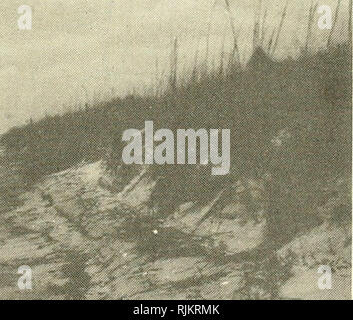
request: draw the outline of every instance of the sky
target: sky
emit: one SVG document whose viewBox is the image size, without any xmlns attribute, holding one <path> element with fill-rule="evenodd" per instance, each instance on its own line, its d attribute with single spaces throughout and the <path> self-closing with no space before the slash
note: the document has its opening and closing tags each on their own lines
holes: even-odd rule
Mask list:
<svg viewBox="0 0 353 320">
<path fill-rule="evenodd" d="M 62 113 L 86 103 L 107 99 L 115 95 L 125 95 L 135 89 L 142 90 L 153 86 L 159 77 L 168 72 L 171 51 L 173 40 L 177 36 L 179 45 L 179 70 L 187 69 L 195 59 L 195 51 L 199 52 L 199 61 L 205 55 L 208 36 L 210 50 L 209 59 L 217 59 L 222 49 L 230 52 L 231 36 L 229 15 L 222 0 L 0 0 L 0 134 L 11 128 L 28 122 L 30 118 L 38 119 L 48 114 Z M 276 55 L 278 59 L 288 56 L 295 56 L 305 38 L 309 4 L 308 0 L 289 0 L 288 12 Z M 232 8 L 232 16 L 238 36 L 242 57 L 245 62 L 251 50 L 252 42 L 251 36 L 254 17 L 259 2 L 246 0 L 229 0 Z M 284 0 L 262 0 L 262 13 L 267 8 L 267 26 L 269 30 L 278 25 L 284 4 Z M 25 4 L 31 6 L 33 13 L 32 30 L 18 30 L 18 7 Z M 343 0 L 336 35 L 344 37 L 347 33 L 344 25 L 348 12 L 348 0 Z M 315 26 L 311 47 L 318 48 L 327 40 L 328 30 L 320 30 Z M 318 4 L 330 5 L 334 14 L 337 0 L 322 0 Z"/>
</svg>

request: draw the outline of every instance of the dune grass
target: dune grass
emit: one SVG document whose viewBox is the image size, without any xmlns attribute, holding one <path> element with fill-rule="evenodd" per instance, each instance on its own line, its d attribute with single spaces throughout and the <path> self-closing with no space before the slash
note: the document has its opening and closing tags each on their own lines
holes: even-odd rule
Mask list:
<svg viewBox="0 0 353 320">
<path fill-rule="evenodd" d="M 0 144 L 6 147 L 8 161 L 17 167 L 24 184 L 29 186 L 45 175 L 64 170 L 84 160 L 93 161 L 105 158 L 109 170 L 114 173 L 120 165 L 122 147 L 121 138 L 123 130 L 130 128 L 143 128 L 145 120 L 153 120 L 156 128 L 227 128 L 231 130 L 231 173 L 222 177 L 212 177 L 207 167 L 202 170 L 196 166 L 151 166 L 151 175 L 158 181 L 153 193 L 153 201 L 164 214 L 169 214 L 180 204 L 187 201 L 201 202 L 210 200 L 216 193 L 244 177 L 261 178 L 270 173 L 277 188 L 272 197 L 280 199 L 273 210 L 276 217 L 276 226 L 280 225 L 294 233 L 304 224 L 316 219 L 305 216 L 319 201 L 329 180 L 339 177 L 351 177 L 351 43 L 333 45 L 330 40 L 327 48 L 316 53 L 310 53 L 312 14 L 316 5 L 312 4 L 309 17 L 307 41 L 300 57 L 295 60 L 290 58 L 276 62 L 272 57 L 278 45 L 286 15 L 287 5 L 283 10 L 277 29 L 269 30 L 262 26 L 262 32 L 255 31 L 254 52 L 247 65 L 240 68 L 239 51 L 234 28 L 234 46 L 228 62 L 223 59 L 218 70 L 206 71 L 204 63 L 198 64 L 197 55 L 192 71 L 182 79 L 178 76 L 178 43 L 176 38 L 173 45 L 171 71 L 167 86 L 163 91 L 160 79 L 156 78 L 157 87 L 153 94 L 140 96 L 136 94 L 116 99 L 62 115 L 50 116 L 33 123 L 12 129 L 1 137 Z M 126 181 L 130 179 L 134 168 L 126 168 Z M 276 145 L 273 140 L 282 134 L 281 146 Z M 262 25 L 266 19 L 265 13 L 257 22 Z"/>
</svg>

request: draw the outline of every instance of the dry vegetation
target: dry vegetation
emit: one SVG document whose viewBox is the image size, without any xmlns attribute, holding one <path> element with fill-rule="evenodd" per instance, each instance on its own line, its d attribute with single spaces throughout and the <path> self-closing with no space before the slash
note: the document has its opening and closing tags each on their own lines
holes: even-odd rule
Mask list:
<svg viewBox="0 0 353 320">
<path fill-rule="evenodd" d="M 289 58 L 283 61 L 275 61 L 272 57 L 276 50 L 286 16 L 286 6 L 275 31 L 265 29 L 266 13 L 259 15 L 254 28 L 254 52 L 247 66 L 240 67 L 236 34 L 233 26 L 234 48 L 228 62 L 221 53 L 222 62 L 217 70 L 205 72 L 204 64 L 198 65 L 195 58 L 195 65 L 187 80 L 177 82 L 177 40 L 173 49 L 174 61 L 167 89 L 156 88 L 156 94 L 145 96 L 131 95 L 124 98 L 118 98 L 81 110 L 62 115 L 50 116 L 22 127 L 12 129 L 1 137 L 0 144 L 5 145 L 10 163 L 15 163 L 24 182 L 30 185 L 45 175 L 66 169 L 84 160 L 93 161 L 106 157 L 109 170 L 114 171 L 119 166 L 122 145 L 120 139 L 123 130 L 127 128 L 143 128 L 145 120 L 154 120 L 155 127 L 174 128 L 230 128 L 232 137 L 231 145 L 232 169 L 227 177 L 211 177 L 207 167 L 202 170 L 194 166 L 157 166 L 152 169 L 152 175 L 159 178 L 153 196 L 163 214 L 171 213 L 177 204 L 189 201 L 201 202 L 212 198 L 216 192 L 244 177 L 260 178 L 270 175 L 274 186 L 272 197 L 278 200 L 273 208 L 277 230 L 282 230 L 278 225 L 284 225 L 291 235 L 303 227 L 316 223 L 318 217 L 308 217 L 305 211 L 320 202 L 329 181 L 338 177 L 350 177 L 351 166 L 351 43 L 335 45 L 329 36 L 327 49 L 311 54 L 310 47 L 313 5 L 309 16 L 307 41 L 300 57 L 295 60 Z M 273 138 L 282 134 L 284 139 L 281 147 L 274 145 Z M 131 178 L 127 169 L 126 181 Z"/>
</svg>

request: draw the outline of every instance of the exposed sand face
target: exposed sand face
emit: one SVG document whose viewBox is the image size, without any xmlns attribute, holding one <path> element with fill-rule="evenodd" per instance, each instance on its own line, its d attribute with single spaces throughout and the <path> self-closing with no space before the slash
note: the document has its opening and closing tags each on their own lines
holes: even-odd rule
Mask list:
<svg viewBox="0 0 353 320">
<path fill-rule="evenodd" d="M 162 223 L 157 220 L 146 220 L 148 210 L 146 200 L 150 197 L 152 181 L 147 178 L 133 180 L 122 192 L 113 192 L 107 187 L 109 179 L 101 163 L 81 164 L 62 172 L 47 177 L 20 196 L 21 204 L 15 208 L 2 210 L 0 197 L 0 299 L 174 299 L 178 300 L 195 299 L 318 299 L 350 299 L 351 249 L 347 242 L 350 238 L 350 228 L 324 223 L 297 237 L 268 256 L 281 258 L 281 260 L 264 259 L 264 252 L 260 249 L 255 256 L 251 252 L 265 242 L 267 221 L 265 215 L 256 222 L 250 219 L 246 222 L 240 217 L 246 213 L 239 211 L 240 203 L 233 193 L 228 207 L 221 214 L 203 219 L 220 197 L 216 197 L 203 207 L 185 204 Z M 334 270 L 331 290 L 320 290 L 316 286 L 318 279 L 317 266 L 328 264 Z M 33 290 L 20 291 L 16 285 L 18 278 L 17 268 L 24 265 L 30 266 L 33 273 Z M 129 219 L 135 210 L 140 210 L 139 215 L 145 223 L 134 223 Z M 291 261 L 289 274 L 281 261 Z M 234 258 L 222 262 L 220 252 Z M 251 185 L 261 187 L 260 181 L 251 181 Z M 236 256 L 247 251 L 248 255 Z M 342 184 L 350 184 L 349 179 Z"/>
<path fill-rule="evenodd" d="M 2 80 L 0 84 L 0 134 L 15 125 L 23 123 L 31 117 L 37 118 L 49 113 L 62 112 L 75 105 L 102 99 L 113 94 L 124 94 L 135 88 L 153 85 L 156 77 L 156 59 L 158 59 L 158 72 L 168 71 L 169 57 L 172 39 L 178 36 L 179 42 L 180 70 L 192 62 L 197 47 L 200 51 L 200 61 L 205 52 L 207 34 L 210 33 L 210 63 L 216 53 L 217 60 L 223 41 L 228 52 L 231 41 L 229 19 L 222 0 L 148 0 L 113 0 L 109 1 L 57 0 L 48 2 L 37 0 L 30 0 L 25 3 L 33 7 L 33 29 L 29 31 L 17 31 L 17 9 L 23 1 L 3 0 L 0 5 L 0 36 L 3 44 L 0 49 L 1 63 L 0 74 Z M 309 4 L 307 0 L 291 1 L 277 56 L 295 55 L 304 37 Z M 251 33 L 255 9 L 259 5 L 255 1 L 251 5 L 245 0 L 229 0 L 233 5 L 234 21 L 238 31 L 243 60 L 247 57 L 251 49 Z M 268 29 L 278 25 L 280 12 L 284 6 L 283 1 L 263 0 L 263 7 L 268 7 Z M 322 31 L 317 28 L 314 32 L 317 36 L 312 45 L 318 48 L 327 38 L 327 31 Z M 345 19 L 348 0 L 343 0 L 341 20 Z M 335 8 L 336 0 L 326 0 L 321 2 Z M 341 31 L 339 26 L 337 34 L 346 35 L 346 30 Z"/>
</svg>

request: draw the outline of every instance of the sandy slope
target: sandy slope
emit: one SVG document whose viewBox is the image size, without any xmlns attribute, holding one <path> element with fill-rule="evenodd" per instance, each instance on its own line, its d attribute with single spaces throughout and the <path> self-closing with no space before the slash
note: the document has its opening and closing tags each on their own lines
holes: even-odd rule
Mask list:
<svg viewBox="0 0 353 320">
<path fill-rule="evenodd" d="M 22 204 L 12 211 L 5 212 L 0 215 L 0 298 L 30 299 L 34 298 L 53 299 L 220 299 L 271 298 L 275 290 L 282 298 L 348 298 L 350 289 L 350 248 L 347 231 L 323 225 L 296 239 L 277 252 L 270 253 L 285 260 L 295 256 L 291 266 L 291 276 L 280 277 L 281 269 L 271 266 L 267 269 L 257 263 L 257 259 L 263 259 L 261 251 L 255 255 L 245 256 L 263 243 L 266 224 L 265 218 L 255 222 L 242 223 L 240 219 L 226 217 L 227 213 L 239 210 L 235 202 L 226 208 L 221 217 L 208 219 L 197 228 L 198 223 L 212 206 L 212 201 L 205 208 L 196 208 L 191 204 L 184 204 L 173 217 L 162 222 L 149 219 L 151 215 L 146 206 L 154 183 L 143 175 L 144 171 L 120 192 L 115 192 L 109 187 L 111 179 L 105 172 L 101 162 L 81 165 L 46 178 L 20 197 Z M 335 269 L 334 290 L 322 293 L 315 290 L 318 277 L 314 274 L 318 264 L 333 264 L 342 266 Z M 33 273 L 33 291 L 20 291 L 17 287 L 17 268 L 22 265 L 31 266 Z M 137 212 L 148 220 L 143 226 L 130 217 Z M 269 292 L 266 277 L 278 285 Z"/>
</svg>

